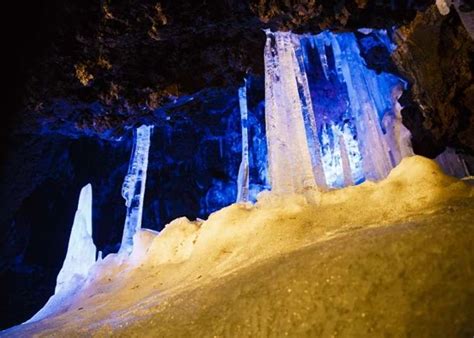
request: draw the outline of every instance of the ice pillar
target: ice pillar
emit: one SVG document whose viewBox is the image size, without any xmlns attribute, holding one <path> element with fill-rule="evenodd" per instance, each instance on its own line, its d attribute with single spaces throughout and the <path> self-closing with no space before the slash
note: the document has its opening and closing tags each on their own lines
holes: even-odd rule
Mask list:
<svg viewBox="0 0 474 338">
<path fill-rule="evenodd" d="M 133 148 L 128 170 L 122 188 L 122 195 L 125 199 L 127 208 L 120 253 L 130 253 L 133 246 L 133 235 L 141 228 L 142 220 L 143 206 L 148 163 L 148 159 L 150 144 L 150 139 L 153 126 L 142 125 L 134 131 L 134 137 Z"/>
<path fill-rule="evenodd" d="M 239 103 L 241 118 L 242 142 L 242 160 L 239 168 L 238 179 L 238 185 L 237 202 L 247 202 L 249 199 L 249 152 L 248 129 L 248 116 L 247 99 L 247 95 L 246 80 L 244 86 L 240 88 L 238 92 L 239 98 Z"/>
<path fill-rule="evenodd" d="M 269 172 L 272 190 L 278 193 L 286 193 L 301 192 L 310 187 L 315 187 L 316 183 L 309 146 L 306 136 L 306 127 L 303 115 L 303 109 L 299 94 L 297 79 L 297 74 L 300 70 L 293 46 L 292 34 L 283 32 L 273 33 L 267 31 L 267 39 L 264 51 L 265 71 L 265 107 L 267 142 L 268 146 Z"/>
</svg>

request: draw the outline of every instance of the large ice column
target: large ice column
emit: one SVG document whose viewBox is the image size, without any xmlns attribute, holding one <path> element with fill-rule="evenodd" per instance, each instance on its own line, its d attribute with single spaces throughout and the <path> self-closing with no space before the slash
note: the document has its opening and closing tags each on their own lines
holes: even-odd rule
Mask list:
<svg viewBox="0 0 474 338">
<path fill-rule="evenodd" d="M 57 281 L 54 294 L 40 311 L 33 316 L 28 322 L 32 322 L 40 320 L 68 306 L 70 300 L 82 286 L 87 278 L 90 269 L 96 260 L 96 248 L 93 242 L 92 235 L 92 188 L 89 183 L 81 189 L 78 205 L 70 235 L 66 256 L 62 267 L 57 277 Z"/>
<path fill-rule="evenodd" d="M 293 45 L 294 36 L 290 33 L 282 32 L 273 33 L 267 30 L 267 39 L 264 51 L 265 71 L 265 103 L 266 129 L 268 146 L 269 172 L 272 190 L 278 193 L 284 193 L 301 192 L 310 187 L 316 187 L 316 182 L 310 149 L 306 135 L 306 128 L 303 109 L 303 105 L 307 106 L 311 103 L 307 101 L 302 104 L 298 85 L 301 85 L 301 72 Z"/>
<path fill-rule="evenodd" d="M 238 93 L 239 99 L 239 103 L 241 119 L 242 141 L 242 158 L 241 163 L 239 168 L 238 179 L 238 185 L 237 202 L 247 202 L 249 199 L 249 151 L 248 128 L 248 116 L 247 97 L 247 93 L 246 80 L 244 86 L 239 89 Z"/>
<path fill-rule="evenodd" d="M 150 139 L 153 126 L 142 125 L 134 131 L 134 140 L 132 153 L 127 174 L 122 187 L 122 195 L 125 199 L 127 208 L 120 253 L 130 253 L 133 246 L 133 236 L 141 227 L 142 222 L 143 204 L 145 193 L 146 178 L 147 174 L 149 149 L 150 147 Z"/>
</svg>

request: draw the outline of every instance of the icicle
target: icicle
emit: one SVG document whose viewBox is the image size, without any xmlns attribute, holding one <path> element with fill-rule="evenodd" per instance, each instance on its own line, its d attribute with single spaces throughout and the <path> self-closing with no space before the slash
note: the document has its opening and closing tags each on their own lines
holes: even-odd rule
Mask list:
<svg viewBox="0 0 474 338">
<path fill-rule="evenodd" d="M 241 163 L 239 169 L 237 186 L 238 184 L 237 202 L 247 202 L 249 199 L 249 160 L 248 137 L 248 117 L 247 100 L 247 96 L 246 79 L 244 85 L 244 86 L 240 88 L 238 92 L 239 98 L 239 104 L 241 116 L 242 144 L 242 158 Z"/>
<path fill-rule="evenodd" d="M 336 71 L 338 78 L 339 82 L 341 83 L 345 81 L 345 75 L 343 69 L 342 51 L 341 50 L 339 44 L 336 39 L 335 35 L 327 31 L 326 31 L 322 33 L 321 34 L 325 36 L 326 43 L 327 45 L 332 47 Z"/>
<path fill-rule="evenodd" d="M 329 68 L 326 51 L 325 42 L 321 35 L 317 35 L 312 37 L 312 41 L 314 41 L 318 51 L 323 72 L 325 76 L 326 80 L 329 80 Z"/>
<path fill-rule="evenodd" d="M 56 312 L 58 312 L 68 304 L 68 302 L 82 286 L 86 279 L 90 269 L 96 260 L 96 248 L 93 242 L 92 235 L 92 188 L 89 183 L 81 189 L 78 205 L 70 235 L 66 256 L 62 267 L 57 277 L 57 281 L 54 294 L 40 311 L 33 316 L 27 323 L 38 321 Z"/>
<path fill-rule="evenodd" d="M 126 201 L 127 210 L 120 252 L 130 253 L 133 246 L 133 235 L 141 228 L 146 179 L 148 163 L 148 156 L 150 144 L 150 138 L 153 127 L 144 125 L 134 130 L 134 143 L 129 168 L 122 187 L 122 195 Z"/>
<path fill-rule="evenodd" d="M 317 186 L 323 189 L 327 188 L 326 179 L 322 165 L 321 154 L 321 146 L 319 141 L 317 125 L 311 96 L 305 66 L 306 63 L 303 51 L 299 39 L 295 39 L 293 42 L 294 51 L 297 63 L 295 72 L 301 106 L 307 139 L 307 144 L 309 148 L 314 176 Z"/>
</svg>

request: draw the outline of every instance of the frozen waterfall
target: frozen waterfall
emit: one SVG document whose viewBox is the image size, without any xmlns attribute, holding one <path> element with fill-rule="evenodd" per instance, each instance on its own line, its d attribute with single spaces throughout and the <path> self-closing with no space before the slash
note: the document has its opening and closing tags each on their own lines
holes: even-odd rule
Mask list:
<svg viewBox="0 0 474 338">
<path fill-rule="evenodd" d="M 127 175 L 126 176 L 122 188 L 122 195 L 125 199 L 127 208 L 120 253 L 130 253 L 133 246 L 133 236 L 141 227 L 146 180 L 148 164 L 148 159 L 150 144 L 150 139 L 153 126 L 142 125 L 134 131 L 134 136 L 133 147 Z"/>
<path fill-rule="evenodd" d="M 390 171 L 403 157 L 412 155 L 409 132 L 401 123 L 400 106 L 397 101 L 405 82 L 389 73 L 378 74 L 367 68 L 361 55 L 354 33 L 337 34 L 326 32 L 316 35 L 298 35 L 287 32 L 268 32 L 264 53 L 265 67 L 265 109 L 270 179 L 273 191 L 280 193 L 301 192 L 309 188 L 327 189 L 356 184 L 366 180 L 379 180 L 387 176 Z M 384 31 L 374 33 L 378 37 L 388 35 Z"/>
<path fill-rule="evenodd" d="M 90 269 L 96 260 L 96 248 L 93 242 L 92 235 L 92 188 L 89 183 L 81 189 L 78 205 L 70 235 L 66 256 L 62 267 L 58 275 L 54 294 L 40 311 L 33 316 L 28 322 L 34 322 L 42 319 L 58 311 L 67 305 L 67 300 L 77 292 L 83 285 L 88 275 Z"/>
</svg>

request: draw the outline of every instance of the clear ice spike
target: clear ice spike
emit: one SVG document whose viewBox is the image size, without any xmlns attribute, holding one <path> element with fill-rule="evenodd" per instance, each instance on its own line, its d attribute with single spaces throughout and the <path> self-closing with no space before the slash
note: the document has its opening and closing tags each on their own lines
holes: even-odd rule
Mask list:
<svg viewBox="0 0 474 338">
<path fill-rule="evenodd" d="M 153 126 L 142 125 L 134 131 L 134 136 L 133 147 L 127 175 L 126 176 L 122 188 L 122 195 L 126 202 L 127 211 L 126 212 L 126 217 L 121 245 L 119 253 L 130 253 L 133 247 L 133 236 L 141 227 L 142 222 L 143 204 L 144 201 L 150 142 Z"/>
</svg>

